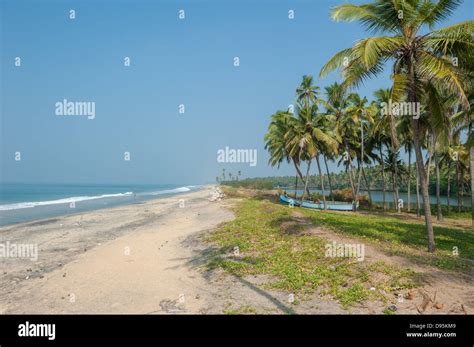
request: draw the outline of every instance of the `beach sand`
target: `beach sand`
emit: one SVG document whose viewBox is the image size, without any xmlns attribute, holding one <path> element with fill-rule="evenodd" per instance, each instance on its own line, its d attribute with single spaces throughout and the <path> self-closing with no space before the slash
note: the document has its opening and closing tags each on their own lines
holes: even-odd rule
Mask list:
<svg viewBox="0 0 474 347">
<path fill-rule="evenodd" d="M 0 264 L 0 313 L 206 313 L 211 312 L 222 313 L 222 302 L 215 299 L 219 297 L 219 288 L 212 285 L 198 268 L 199 260 L 195 258 L 193 245 L 202 233 L 234 217 L 224 202 L 209 202 L 209 196 L 213 188 L 209 186 L 199 191 L 132 205 L 123 206 L 45 220 L 18 224 L 0 228 L 0 242 L 38 244 L 38 260 L 15 258 L 3 258 Z M 181 198 L 185 202 L 182 209 L 179 204 Z"/>
<path fill-rule="evenodd" d="M 290 293 L 265 286 L 271 279 L 263 275 L 236 276 L 219 269 L 209 270 L 202 266 L 220 252 L 212 243 L 202 240 L 220 224 L 234 218 L 231 208 L 238 199 L 232 198 L 212 202 L 210 194 L 215 187 L 207 186 L 201 190 L 146 202 L 37 221 L 17 224 L 0 228 L 0 243 L 38 244 L 38 261 L 22 258 L 0 258 L 0 314 L 25 313 L 47 313 L 188 314 L 256 313 L 265 314 L 344 314 L 351 313 L 368 314 L 381 313 L 386 305 L 376 302 L 369 302 L 346 310 L 334 299 L 315 293 L 296 305 L 288 303 Z M 458 276 L 431 269 L 416 268 L 429 280 L 423 287 L 430 293 L 434 293 L 446 306 L 439 312 L 433 309 L 429 313 L 472 313 L 472 280 L 466 280 Z M 410 267 L 404 259 L 386 255 L 367 244 L 366 253 L 368 261 L 380 260 Z M 417 314 L 417 306 L 422 295 L 417 295 L 415 300 L 397 304 L 399 313 Z M 341 240 L 342 235 L 310 225 L 312 233 L 328 240 Z M 344 236 L 344 242 L 355 243 L 360 241 Z M 184 201 L 184 207 L 180 208 L 180 201 Z"/>
</svg>

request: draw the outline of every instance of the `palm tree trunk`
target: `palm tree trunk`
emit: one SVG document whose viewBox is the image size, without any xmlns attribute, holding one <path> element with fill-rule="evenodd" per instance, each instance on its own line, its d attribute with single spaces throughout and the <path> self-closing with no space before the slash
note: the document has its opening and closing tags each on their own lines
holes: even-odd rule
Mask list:
<svg viewBox="0 0 474 347">
<path fill-rule="evenodd" d="M 354 180 L 352 166 L 352 160 L 349 155 L 349 149 L 347 143 L 346 144 L 346 152 L 348 155 L 349 156 L 347 166 L 348 166 L 350 185 L 351 183 L 351 189 L 353 201 L 353 211 L 356 211 L 357 209 L 357 201 L 356 192 L 354 184 Z"/>
<path fill-rule="evenodd" d="M 304 190 L 302 195 L 302 199 L 301 200 L 303 201 L 306 195 L 306 194 L 310 195 L 308 189 L 309 175 L 311 164 L 311 160 L 308 160 L 307 167 L 306 177 L 304 186 Z"/>
<path fill-rule="evenodd" d="M 428 241 L 428 252 L 434 252 L 436 247 L 435 242 L 432 221 L 428 183 L 424 173 L 423 160 L 420 138 L 419 120 L 412 117 L 411 120 L 413 131 L 415 153 L 416 161 L 418 165 L 418 169 L 422 191 L 424 212 L 425 216 L 425 223 L 427 231 Z M 415 58 L 410 55 L 408 65 L 410 89 L 408 98 L 410 102 L 417 103 L 418 101 L 416 93 L 416 88 L 417 82 L 415 72 Z"/>
<path fill-rule="evenodd" d="M 432 159 L 433 155 L 434 144 L 434 140 L 430 138 L 429 143 L 428 158 L 426 170 L 426 173 L 428 188 L 430 184 L 430 177 L 431 171 L 430 173 Z"/>
<path fill-rule="evenodd" d="M 325 155 L 323 155 L 323 157 L 325 165 L 326 171 L 328 176 L 329 190 L 330 195 L 332 196 L 332 185 L 330 172 L 329 172 L 327 163 L 327 159 Z"/>
<path fill-rule="evenodd" d="M 450 202 L 451 184 L 451 174 L 450 176 L 451 163 L 450 159 L 448 159 L 447 170 L 447 209 L 448 215 L 450 212 Z"/>
<path fill-rule="evenodd" d="M 321 170 L 319 158 L 319 156 L 320 155 L 316 156 L 316 160 L 318 168 L 319 175 L 320 177 L 321 188 L 323 197 L 324 209 L 325 211 L 326 209 L 326 201 L 325 194 L 324 181 Z"/>
<path fill-rule="evenodd" d="M 302 174 L 301 170 L 298 164 L 294 161 L 293 161 L 297 174 L 300 178 L 302 182 L 303 181 L 304 183 L 304 178 Z M 295 200 L 296 198 L 296 190 L 295 192 Z"/>
<path fill-rule="evenodd" d="M 412 121 L 414 124 L 414 136 L 416 160 L 418 164 L 418 168 L 423 200 L 423 205 L 425 217 L 425 222 L 427 230 L 428 236 L 428 252 L 435 252 L 435 244 L 431 213 L 430 199 L 429 194 L 427 177 L 425 177 L 425 172 L 424 168 L 420 142 L 419 135 L 419 127 L 418 120 L 413 119 Z"/>
<path fill-rule="evenodd" d="M 440 194 L 440 170 L 439 157 L 439 153 L 434 153 L 435 158 L 435 162 L 436 178 L 436 188 L 437 208 L 437 219 L 438 221 L 442 221 L 443 219 L 441 207 Z"/>
<path fill-rule="evenodd" d="M 392 186 L 393 196 L 394 208 L 397 209 L 398 201 L 395 191 L 395 175 L 393 170 L 391 173 L 392 182 Z"/>
<path fill-rule="evenodd" d="M 408 155 L 408 172 L 407 195 L 407 212 L 410 212 L 411 208 L 411 148 L 409 148 Z"/>
<path fill-rule="evenodd" d="M 472 224 L 474 227 L 474 147 L 470 147 L 470 164 L 471 184 L 471 208 Z"/>
<path fill-rule="evenodd" d="M 363 175 L 367 190 L 369 198 L 369 203 L 370 207 L 372 205 L 372 201 L 371 190 L 369 182 L 368 182 L 366 174 L 364 169 L 362 165 L 362 175 Z"/>
<path fill-rule="evenodd" d="M 295 175 L 295 200 L 297 196 L 298 178 L 298 175 Z"/>
<path fill-rule="evenodd" d="M 419 172 L 418 165 L 417 161 L 415 166 L 416 172 L 416 196 L 417 216 L 418 218 L 421 217 L 420 212 L 420 194 L 419 185 L 420 187 L 419 180 Z"/>
<path fill-rule="evenodd" d="M 395 195 L 395 199 L 396 203 L 395 205 L 398 210 L 398 213 L 400 213 L 400 209 L 398 207 L 399 196 L 398 177 L 398 168 L 397 157 L 398 156 L 394 155 L 393 163 L 394 167 L 394 174 L 393 187 Z M 396 150 L 397 152 L 396 148 L 394 153 L 397 153 Z"/>
<path fill-rule="evenodd" d="M 459 160 L 458 160 L 456 165 L 456 169 L 457 187 L 457 198 L 458 212 L 461 212 L 461 185 L 460 180 L 461 182 L 460 175 L 460 167 Z"/>
<path fill-rule="evenodd" d="M 356 196 L 358 196 L 360 192 L 361 182 L 362 172 L 361 167 L 361 163 L 358 159 L 357 161 L 357 164 L 358 176 L 356 190 Z"/>
<path fill-rule="evenodd" d="M 385 213 L 386 209 L 386 190 L 385 171 L 384 159 L 383 155 L 382 144 L 379 149 L 381 161 L 382 175 L 382 181 L 383 199 L 383 210 Z"/>
<path fill-rule="evenodd" d="M 464 207 L 464 172 L 462 168 L 461 169 L 461 176 L 460 174 L 461 182 L 461 211 L 463 211 Z"/>
</svg>

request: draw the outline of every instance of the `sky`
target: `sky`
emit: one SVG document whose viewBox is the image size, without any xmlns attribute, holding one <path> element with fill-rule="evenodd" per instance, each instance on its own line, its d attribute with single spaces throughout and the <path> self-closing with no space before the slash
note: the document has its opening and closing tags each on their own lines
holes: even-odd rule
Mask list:
<svg viewBox="0 0 474 347">
<path fill-rule="evenodd" d="M 184 1 L 104 0 L 61 1 L 0 0 L 1 22 L 0 180 L 4 182 L 57 183 L 126 183 L 201 184 L 211 182 L 225 170 L 234 174 L 241 170 L 242 177 L 294 175 L 294 167 L 283 165 L 278 169 L 269 167 L 263 140 L 271 115 L 278 110 L 285 110 L 295 99 L 295 90 L 305 74 L 313 75 L 321 89 L 340 78 L 336 72 L 323 79 L 317 79 L 321 66 L 336 52 L 369 35 L 358 23 L 336 23 L 329 18 L 330 9 L 344 0 L 296 1 L 247 0 L 231 1 L 204 0 Z M 257 150 L 256 166 L 245 163 L 218 163 L 218 150 L 229 149 Z M 65 100 L 72 102 L 94 102 L 95 118 L 84 115 L 57 115 L 56 104 Z M 473 18 L 473 1 L 466 0 L 442 26 Z M 357 91 L 370 98 L 374 90 L 389 86 L 389 70 L 378 78 L 369 81 Z M 294 10 L 294 19 L 288 19 L 288 10 Z M 180 10 L 184 10 L 185 19 L 179 19 Z M 125 66 L 125 57 L 130 57 L 130 66 Z M 70 18 L 71 10 L 75 10 L 75 19 Z M 235 57 L 239 57 L 239 66 L 235 66 Z M 184 105 L 184 113 L 180 113 L 180 105 Z"/>
</svg>

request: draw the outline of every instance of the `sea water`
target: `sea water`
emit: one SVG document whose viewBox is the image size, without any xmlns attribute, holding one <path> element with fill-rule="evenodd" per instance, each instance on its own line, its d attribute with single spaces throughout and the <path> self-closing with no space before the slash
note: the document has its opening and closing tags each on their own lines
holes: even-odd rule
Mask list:
<svg viewBox="0 0 474 347">
<path fill-rule="evenodd" d="M 52 184 L 0 183 L 0 225 L 4 225 L 33 220 L 49 218 L 63 215 L 127 204 L 138 204 L 151 199 L 170 196 L 199 189 L 199 186 L 185 185 L 169 185 L 151 184 L 141 185 L 131 184 L 125 185 L 97 184 Z"/>
</svg>

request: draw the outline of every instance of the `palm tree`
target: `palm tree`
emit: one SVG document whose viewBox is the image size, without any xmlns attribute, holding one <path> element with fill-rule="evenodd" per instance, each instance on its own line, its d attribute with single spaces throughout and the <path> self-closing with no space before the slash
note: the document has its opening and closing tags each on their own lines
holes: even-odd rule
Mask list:
<svg viewBox="0 0 474 347">
<path fill-rule="evenodd" d="M 291 128 L 294 127 L 294 122 L 293 115 L 287 112 L 279 111 L 271 116 L 271 121 L 267 132 L 264 137 L 265 141 L 265 149 L 269 151 L 270 156 L 269 163 L 272 167 L 276 166 L 279 167 L 282 162 L 285 161 L 289 163 L 292 162 L 296 171 L 295 196 L 296 199 L 298 181 L 298 177 L 304 181 L 300 168 L 300 152 L 296 153 L 290 154 L 289 147 L 288 134 L 292 131 Z"/>
<path fill-rule="evenodd" d="M 387 126 L 386 117 L 381 111 L 381 109 L 379 109 L 375 116 L 374 124 L 371 131 L 370 136 L 374 141 L 379 152 L 377 158 L 376 158 L 381 168 L 382 183 L 383 199 L 383 210 L 386 211 L 386 190 L 385 169 L 384 146 L 387 147 L 389 142 L 391 133 Z M 379 105 L 384 102 L 388 102 L 390 91 L 389 89 L 379 89 L 373 94 L 376 98 L 376 103 Z"/>
<path fill-rule="evenodd" d="M 342 160 L 345 164 L 348 175 L 351 188 L 352 197 L 354 204 L 354 210 L 356 207 L 355 201 L 357 201 L 356 188 L 353 175 L 352 160 L 357 155 L 354 149 L 354 143 L 358 141 L 358 135 L 356 130 L 356 126 L 358 119 L 356 114 L 351 114 L 348 110 L 350 105 L 350 101 L 347 92 L 342 85 L 336 82 L 325 88 L 326 100 L 322 101 L 327 111 L 327 114 L 331 115 L 335 123 L 335 132 L 334 137 L 341 145 L 344 152 Z"/>
<path fill-rule="evenodd" d="M 452 118 L 453 128 L 453 137 L 455 142 L 460 143 L 461 134 L 463 131 L 467 131 L 467 139 L 465 144 L 465 148 L 469 150 L 470 171 L 471 197 L 471 206 L 472 224 L 474 227 L 474 130 L 473 132 L 474 124 L 474 115 L 473 111 L 474 103 L 474 95 L 472 87 L 473 82 L 471 80 L 471 88 L 469 96 L 469 102 L 471 107 L 467 110 L 458 112 L 454 114 Z"/>
<path fill-rule="evenodd" d="M 390 146 L 387 152 L 387 158 L 385 164 L 385 170 L 391 174 L 392 182 L 392 188 L 395 193 L 395 188 L 395 187 L 399 181 L 401 181 L 406 173 L 406 170 L 403 164 L 402 160 L 399 159 L 399 152 L 393 152 Z M 395 194 L 393 196 L 393 200 L 395 208 L 397 209 L 398 203 L 397 195 Z"/>
<path fill-rule="evenodd" d="M 346 4 L 334 7 L 332 11 L 332 18 L 337 21 L 358 21 L 369 30 L 375 33 L 386 32 L 391 36 L 376 36 L 360 40 L 351 47 L 343 50 L 332 57 L 321 70 L 320 75 L 323 76 L 337 68 L 343 68 L 344 86 L 358 86 L 366 79 L 378 74 L 383 70 L 384 63 L 389 60 L 393 61 L 393 75 L 392 100 L 398 102 L 404 99 L 414 105 L 421 101 L 424 93 L 423 87 L 430 83 L 440 90 L 446 90 L 458 97 L 461 105 L 466 109 L 470 106 L 466 96 L 467 82 L 472 75 L 473 35 L 474 21 L 468 21 L 420 34 L 425 27 L 431 29 L 438 22 L 448 17 L 459 4 L 460 0 L 445 0 L 436 2 L 432 0 L 374 0 L 369 3 L 360 5 Z M 414 138 L 414 146 L 424 205 L 425 222 L 428 236 L 428 252 L 435 252 L 435 243 L 432 222 L 427 177 L 424 170 L 419 129 L 419 120 L 413 116 L 411 120 Z M 348 64 L 342 64 L 348 60 Z"/>
<path fill-rule="evenodd" d="M 406 117 L 401 117 L 398 122 L 396 126 L 398 135 L 400 133 L 400 142 L 408 156 L 407 175 L 407 212 L 411 212 L 411 190 L 412 172 L 412 168 L 413 136 L 410 120 Z M 419 197 L 417 194 L 417 207 L 419 204 Z"/>
<path fill-rule="evenodd" d="M 297 101 L 300 105 L 304 105 L 305 108 L 310 109 L 313 104 L 317 103 L 318 99 L 317 94 L 318 96 L 320 87 L 313 85 L 313 77 L 310 75 L 304 75 L 301 84 L 297 87 L 296 91 Z"/>
<path fill-rule="evenodd" d="M 226 178 L 225 173 L 225 167 L 224 169 L 223 167 L 222 172 L 223 181 L 225 181 L 225 176 Z"/>
<path fill-rule="evenodd" d="M 441 157 L 442 155 L 450 145 L 452 134 L 451 116 L 453 113 L 453 108 L 457 100 L 450 95 L 448 95 L 439 93 L 438 90 L 431 85 L 427 85 L 426 102 L 431 121 L 430 131 L 432 134 L 434 144 L 433 153 L 435 161 L 436 185 L 437 209 L 437 220 L 440 221 L 443 219 L 440 197 L 440 186 Z"/>
<path fill-rule="evenodd" d="M 400 146 L 399 140 L 397 135 L 396 124 L 394 117 L 394 115 L 390 112 L 386 114 L 382 112 L 382 119 L 384 119 L 388 127 L 387 133 L 390 135 L 391 151 L 394 153 L 398 152 L 399 144 Z M 380 89 L 374 92 L 379 107 L 382 107 L 382 104 L 386 104 L 390 103 L 392 93 L 392 89 Z M 395 181 L 393 187 L 394 200 L 398 202 L 399 198 L 399 186 L 397 181 Z M 395 169 L 394 176 L 398 178 L 398 166 L 393 162 L 390 166 Z M 396 158 L 393 155 L 392 158 Z"/>
<path fill-rule="evenodd" d="M 370 202 L 372 200 L 370 190 L 365 174 L 363 164 L 367 157 L 364 150 L 364 130 L 367 126 L 364 125 L 364 122 L 368 122 L 373 123 L 373 115 L 376 111 L 374 112 L 374 105 L 365 105 L 369 102 L 366 97 L 361 98 L 358 94 L 354 93 L 350 93 L 349 98 L 350 104 L 347 110 L 351 115 L 354 122 L 353 126 L 358 126 L 361 131 L 361 136 L 359 141 L 353 141 L 355 142 L 359 142 L 360 152 L 358 150 L 357 153 L 358 177 L 355 196 L 358 196 L 360 191 L 361 179 L 362 175 L 364 176 L 369 195 Z"/>
<path fill-rule="evenodd" d="M 310 129 L 312 137 L 313 145 L 318 171 L 323 199 L 324 209 L 326 209 L 326 202 L 324 181 L 324 177 L 321 169 L 320 160 L 321 155 L 325 158 L 326 155 L 332 156 L 337 154 L 339 144 L 334 135 L 334 133 L 329 125 L 328 120 L 332 117 L 323 113 L 319 113 L 317 105 L 313 105 L 310 123 Z M 326 168 L 327 170 L 327 163 Z"/>
</svg>

